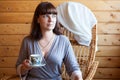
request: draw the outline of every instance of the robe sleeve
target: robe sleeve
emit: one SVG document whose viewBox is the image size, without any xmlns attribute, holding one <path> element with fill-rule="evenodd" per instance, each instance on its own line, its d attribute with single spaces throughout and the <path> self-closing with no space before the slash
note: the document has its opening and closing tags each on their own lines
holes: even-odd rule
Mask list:
<svg viewBox="0 0 120 80">
<path fill-rule="evenodd" d="M 70 43 L 68 39 L 68 45 L 66 49 L 65 57 L 64 58 L 64 62 L 66 69 L 67 72 L 70 77 L 72 74 L 72 72 L 76 71 L 80 71 L 81 73 L 79 65 L 75 56 L 75 54 L 72 47 L 71 43 Z"/>
</svg>

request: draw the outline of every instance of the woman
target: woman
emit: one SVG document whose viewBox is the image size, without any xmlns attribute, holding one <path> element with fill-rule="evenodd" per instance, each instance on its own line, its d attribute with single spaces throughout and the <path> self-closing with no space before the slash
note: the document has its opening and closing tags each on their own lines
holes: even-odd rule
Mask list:
<svg viewBox="0 0 120 80">
<path fill-rule="evenodd" d="M 66 37 L 60 33 L 58 24 L 57 19 L 57 13 L 56 9 L 51 3 L 47 2 L 41 2 L 37 7 L 34 14 L 33 18 L 31 31 L 29 36 L 28 36 L 23 39 L 19 55 L 16 65 L 17 69 L 17 72 L 23 76 L 26 76 L 26 79 L 24 80 L 62 80 L 61 75 L 61 69 L 62 63 L 64 63 L 69 76 L 74 80 L 82 80 L 82 77 L 80 69 L 75 57 L 72 47 L 67 37 Z M 32 67 L 31 68 L 29 59 L 30 55 L 36 53 L 36 52 L 42 55 L 43 55 L 44 59 L 46 63 L 47 64 L 41 67 Z"/>
</svg>

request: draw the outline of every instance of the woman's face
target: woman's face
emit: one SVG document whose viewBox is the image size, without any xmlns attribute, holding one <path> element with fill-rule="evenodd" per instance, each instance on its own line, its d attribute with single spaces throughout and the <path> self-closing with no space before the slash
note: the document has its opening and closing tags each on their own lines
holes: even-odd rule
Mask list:
<svg viewBox="0 0 120 80">
<path fill-rule="evenodd" d="M 56 16 L 57 18 L 56 14 L 45 14 L 43 15 L 39 15 L 38 22 L 40 25 L 41 30 L 44 31 L 53 30 L 56 24 Z"/>
</svg>

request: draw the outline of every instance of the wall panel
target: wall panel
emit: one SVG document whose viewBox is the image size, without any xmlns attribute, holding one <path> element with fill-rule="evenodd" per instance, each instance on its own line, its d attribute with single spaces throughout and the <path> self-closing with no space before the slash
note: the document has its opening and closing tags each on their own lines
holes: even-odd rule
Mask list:
<svg viewBox="0 0 120 80">
<path fill-rule="evenodd" d="M 96 56 L 96 61 L 97 59 L 100 63 L 94 78 L 94 80 L 120 80 L 120 37 L 120 0 L 0 0 L 0 78 L 2 74 L 3 75 L 16 74 L 15 67 L 15 65 L 19 51 L 22 40 L 25 36 L 29 34 L 31 22 L 35 8 L 39 2 L 44 1 L 48 1 L 52 2 L 55 6 L 57 6 L 61 3 L 68 1 L 72 1 L 79 2 L 85 5 L 92 10 L 96 17 L 98 21 L 97 27 L 98 37 L 98 50 Z"/>
</svg>

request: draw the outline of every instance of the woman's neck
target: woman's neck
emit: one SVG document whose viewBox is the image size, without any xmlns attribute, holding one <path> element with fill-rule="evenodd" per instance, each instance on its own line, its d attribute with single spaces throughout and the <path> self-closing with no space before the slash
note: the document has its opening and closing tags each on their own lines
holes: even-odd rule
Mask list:
<svg viewBox="0 0 120 80">
<path fill-rule="evenodd" d="M 53 31 L 49 31 L 47 32 L 43 32 L 42 34 L 43 36 L 41 40 L 44 40 L 49 41 L 54 34 Z"/>
</svg>

